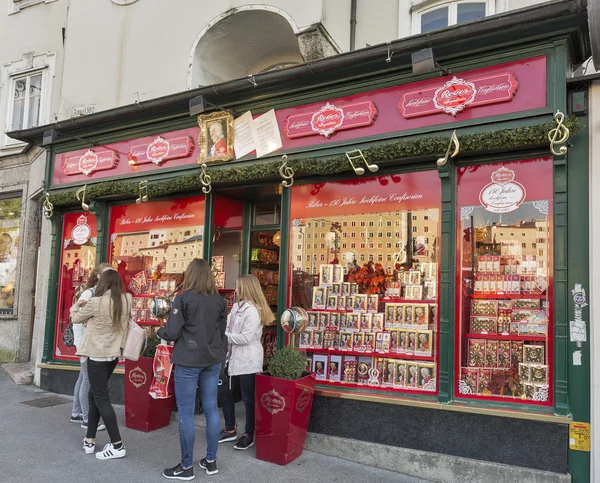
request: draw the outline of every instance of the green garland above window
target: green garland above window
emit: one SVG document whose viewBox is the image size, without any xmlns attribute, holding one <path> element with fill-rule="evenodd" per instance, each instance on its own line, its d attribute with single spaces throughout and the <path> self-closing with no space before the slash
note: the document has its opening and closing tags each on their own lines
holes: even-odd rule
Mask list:
<svg viewBox="0 0 600 483">
<path fill-rule="evenodd" d="M 470 134 L 458 135 L 461 154 L 495 151 L 506 151 L 511 149 L 549 146 L 548 132 L 557 126 L 554 122 L 532 126 Z M 446 151 L 450 137 L 444 136 L 384 142 L 362 151 L 369 162 L 381 163 L 406 158 L 438 156 Z M 239 166 L 221 165 L 208 169 L 213 185 L 236 184 L 268 179 L 278 179 L 281 159 L 264 162 L 258 161 Z M 352 168 L 344 154 L 327 158 L 297 158 L 288 160 L 288 165 L 294 169 L 296 178 L 311 176 L 326 176 L 352 172 Z M 169 179 L 150 181 L 148 186 L 150 198 L 157 197 L 193 190 L 199 190 L 202 186 L 200 179 L 201 174 L 199 165 L 198 170 L 193 173 L 175 176 Z M 109 181 L 88 185 L 87 190 L 88 201 L 100 198 L 123 197 L 137 198 L 139 192 L 139 181 Z M 53 206 L 64 206 L 78 204 L 75 193 L 77 188 L 65 191 L 50 194 Z M 577 118 L 569 117 L 565 123 L 573 136 L 582 128 Z"/>
</svg>

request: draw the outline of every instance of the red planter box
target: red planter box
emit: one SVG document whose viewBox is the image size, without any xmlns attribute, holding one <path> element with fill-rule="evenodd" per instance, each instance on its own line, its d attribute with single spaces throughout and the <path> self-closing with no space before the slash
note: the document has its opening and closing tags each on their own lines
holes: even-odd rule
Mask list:
<svg viewBox="0 0 600 483">
<path fill-rule="evenodd" d="M 261 460 L 267 461 L 281 465 L 286 465 L 299 457 L 302 453 L 306 437 L 312 405 L 314 391 L 315 375 L 311 373 L 297 380 L 289 380 L 271 377 L 267 374 L 260 374 L 256 375 L 255 412 L 256 425 L 255 434 L 256 457 Z"/>
<path fill-rule="evenodd" d="M 175 398 L 174 396 L 166 399 L 154 399 L 148 394 L 153 375 L 153 358 L 145 357 L 140 357 L 138 361 L 125 361 L 125 385 L 124 389 L 126 422 L 126 428 L 147 432 L 167 426 L 170 420 Z"/>
</svg>

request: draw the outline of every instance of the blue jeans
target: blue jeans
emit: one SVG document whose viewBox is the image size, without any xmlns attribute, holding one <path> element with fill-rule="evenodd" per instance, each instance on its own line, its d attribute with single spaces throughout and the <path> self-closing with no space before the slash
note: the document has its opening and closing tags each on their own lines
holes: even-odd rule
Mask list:
<svg viewBox="0 0 600 483">
<path fill-rule="evenodd" d="M 74 397 L 73 402 L 72 415 L 82 415 L 83 420 L 86 424 L 88 422 L 89 402 L 88 396 L 90 388 L 87 366 L 87 359 L 83 362 L 81 362 L 81 368 L 77 382 L 74 391 Z"/>
<path fill-rule="evenodd" d="M 217 402 L 218 383 L 221 364 L 219 363 L 212 366 L 204 367 L 192 367 L 177 365 L 175 369 L 175 391 L 179 420 L 179 427 L 181 451 L 181 464 L 183 468 L 193 467 L 193 455 L 195 439 L 195 433 L 194 414 L 196 398 L 196 388 L 200 388 L 201 401 L 206 420 L 207 460 L 212 461 L 216 460 L 217 451 L 220 429 L 220 419 Z"/>
</svg>

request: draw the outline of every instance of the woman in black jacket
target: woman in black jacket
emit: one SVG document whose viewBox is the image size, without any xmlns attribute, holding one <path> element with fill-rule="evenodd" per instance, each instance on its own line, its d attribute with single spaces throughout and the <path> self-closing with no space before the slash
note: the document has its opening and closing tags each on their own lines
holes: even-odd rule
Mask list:
<svg viewBox="0 0 600 483">
<path fill-rule="evenodd" d="M 209 264 L 203 259 L 194 259 L 187 268 L 184 277 L 182 293 L 175 298 L 166 326 L 158 330 L 158 337 L 175 343 L 171 362 L 176 365 L 175 372 L 175 392 L 179 418 L 179 427 L 181 451 L 181 464 L 163 471 L 163 476 L 170 479 L 190 480 L 194 478 L 193 467 L 193 453 L 195 438 L 194 413 L 196 397 L 196 388 L 199 387 L 202 405 L 206 420 L 207 455 L 198 464 L 210 475 L 217 473 L 216 457 L 219 437 L 220 419 L 217 404 L 217 395 L 221 364 L 226 356 L 225 330 L 226 326 L 226 306 L 223 298 L 218 294 Z"/>
</svg>

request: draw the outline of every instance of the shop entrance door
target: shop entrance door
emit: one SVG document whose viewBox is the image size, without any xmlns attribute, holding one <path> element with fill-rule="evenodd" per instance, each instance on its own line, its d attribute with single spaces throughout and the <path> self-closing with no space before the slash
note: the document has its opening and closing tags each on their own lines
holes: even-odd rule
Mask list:
<svg viewBox="0 0 600 483">
<path fill-rule="evenodd" d="M 280 249 L 281 196 L 276 193 L 265 193 L 263 187 L 260 191 L 252 190 L 237 190 L 214 195 L 213 212 L 213 236 L 210 254 L 212 258 L 213 268 L 219 289 L 228 302 L 228 311 L 235 301 L 235 293 L 236 279 L 243 274 L 251 274 L 257 277 L 267 301 L 276 316 L 278 308 L 278 298 Z M 265 364 L 274 353 L 277 339 L 276 322 L 271 325 L 263 327 L 263 345 L 265 357 Z"/>
</svg>

